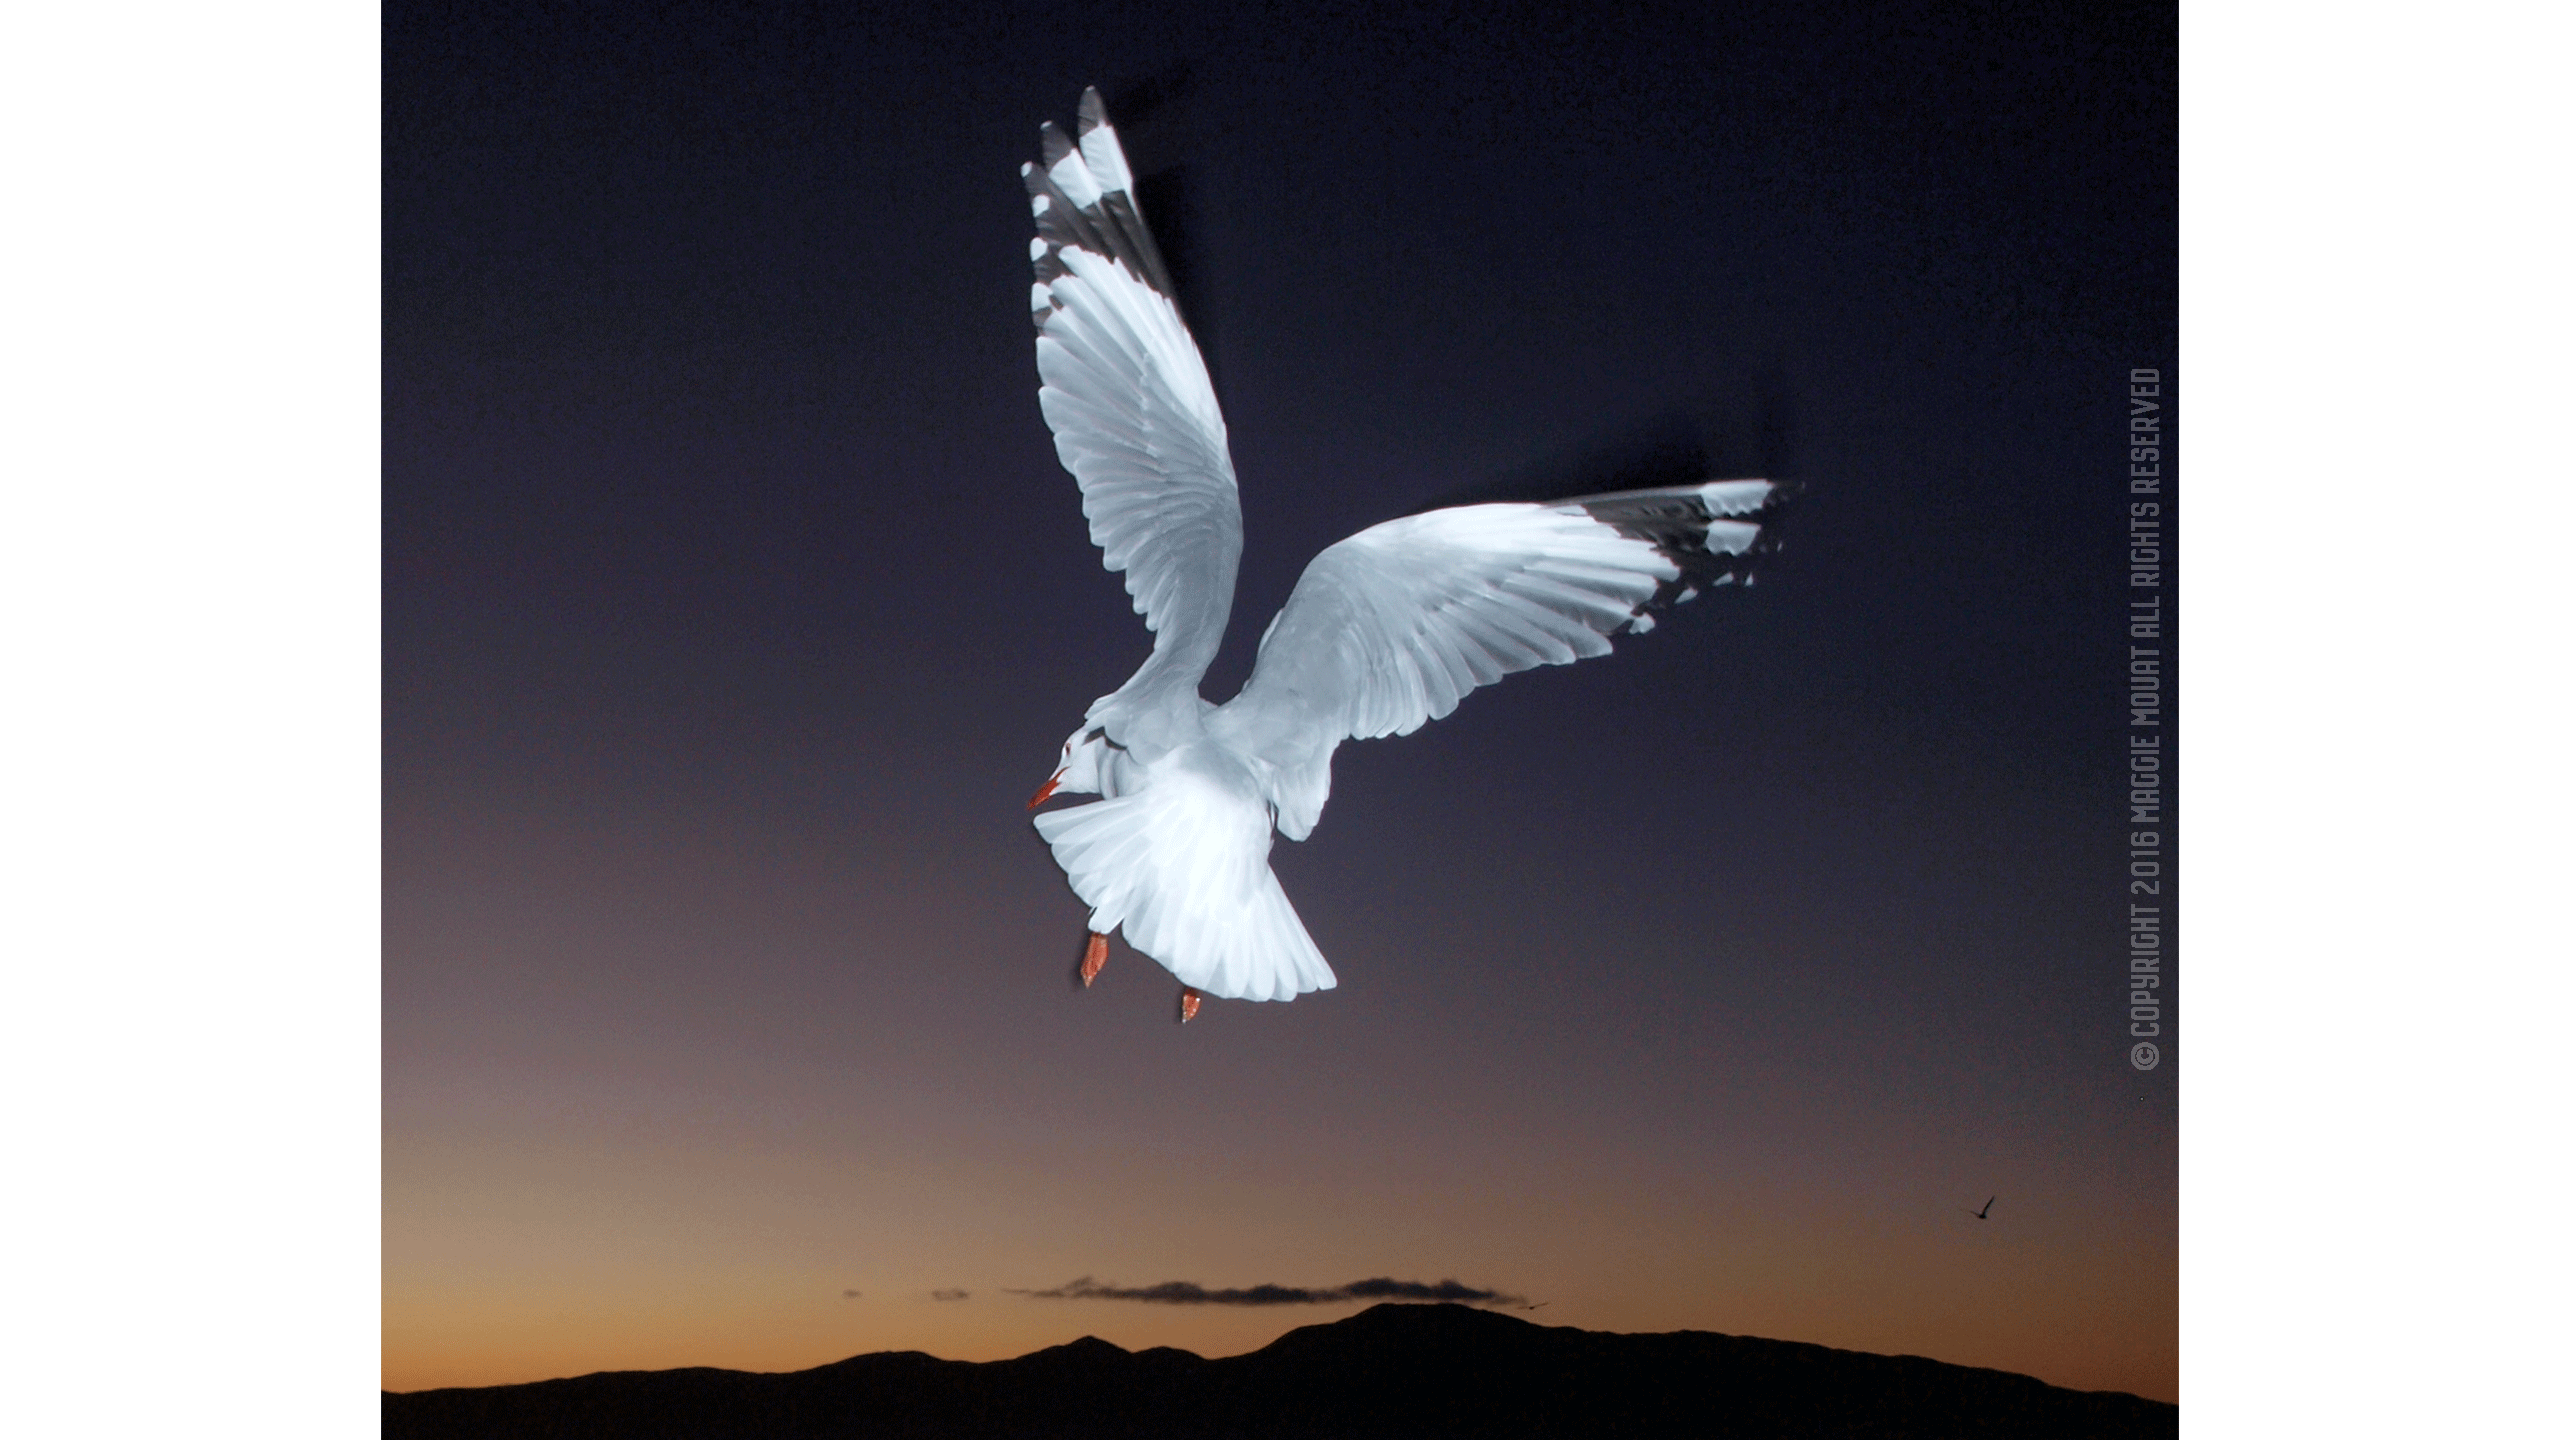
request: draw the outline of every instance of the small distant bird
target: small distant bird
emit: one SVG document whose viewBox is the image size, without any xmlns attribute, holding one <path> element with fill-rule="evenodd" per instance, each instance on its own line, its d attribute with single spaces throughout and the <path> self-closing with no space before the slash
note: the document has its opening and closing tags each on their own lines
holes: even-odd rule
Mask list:
<svg viewBox="0 0 2560 1440">
<path fill-rule="evenodd" d="M 1988 1211 L 1996 1200 L 1996 1195 L 1988 1199 L 1980 1211 L 1970 1212 L 1979 1220 L 1987 1220 Z"/>
<path fill-rule="evenodd" d="M 1238 495 L 1221 409 L 1133 190 L 1132 172 L 1096 91 L 1085 91 L 1075 139 L 1044 125 L 1042 161 L 1022 167 L 1035 224 L 1030 295 L 1043 415 L 1081 492 L 1091 535 L 1155 636 L 1152 654 L 1121 688 L 1091 704 L 1031 807 L 1059 793 L 1102 795 L 1100 802 L 1039 816 L 1034 823 L 1090 912 L 1081 979 L 1089 986 L 1103 967 L 1114 928 L 1180 979 L 1185 1022 L 1207 996 L 1278 1002 L 1337 982 L 1266 863 L 1274 832 L 1304 841 L 1327 803 L 1332 753 L 1343 740 L 1408 734 L 1508 673 L 1610 653 L 1612 636 L 1650 631 L 1661 613 L 1708 587 L 1751 583 L 1743 558 L 1765 548 L 1759 516 L 1781 489 L 1763 478 L 1691 483 L 1544 503 L 1480 504 L 1432 511 L 1374 525 L 1319 554 L 1261 640 L 1253 676 L 1229 703 L 1211 706 L 1196 693 L 1227 626 L 1243 538 Z"/>
</svg>

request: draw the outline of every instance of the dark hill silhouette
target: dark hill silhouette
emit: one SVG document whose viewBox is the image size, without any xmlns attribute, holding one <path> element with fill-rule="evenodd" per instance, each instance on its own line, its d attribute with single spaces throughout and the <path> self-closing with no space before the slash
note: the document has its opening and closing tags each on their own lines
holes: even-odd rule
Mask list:
<svg viewBox="0 0 2560 1440">
<path fill-rule="evenodd" d="M 796 1373 L 766 1374 L 710 1369 L 607 1373 L 521 1385 L 384 1394 L 385 1440 L 847 1440 L 1182 1437 L 1252 1440 L 1531 1436 L 1832 1437 L 2030 1437 L 2053 1440 L 2175 1436 L 2176 1407 L 2122 1393 L 2070 1391 L 2007 1372 L 1705 1332 L 1621 1334 L 1545 1326 L 1460 1305 L 1382 1304 L 1339 1322 L 1301 1327 L 1250 1354 L 1212 1360 L 1168 1347 L 1133 1353 L 1091 1337 L 1001 1362 L 956 1362 L 913 1352 L 879 1352 Z"/>
</svg>

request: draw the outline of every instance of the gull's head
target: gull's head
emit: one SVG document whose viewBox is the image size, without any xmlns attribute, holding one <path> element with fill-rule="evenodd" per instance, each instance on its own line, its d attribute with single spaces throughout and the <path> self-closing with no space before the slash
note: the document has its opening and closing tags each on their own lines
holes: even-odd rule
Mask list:
<svg viewBox="0 0 2560 1440">
<path fill-rule="evenodd" d="M 1035 808 L 1057 793 L 1080 794 L 1098 794 L 1103 792 L 1102 764 L 1111 746 L 1102 729 L 1080 727 L 1062 744 L 1059 768 L 1031 799 L 1029 808 Z"/>
</svg>

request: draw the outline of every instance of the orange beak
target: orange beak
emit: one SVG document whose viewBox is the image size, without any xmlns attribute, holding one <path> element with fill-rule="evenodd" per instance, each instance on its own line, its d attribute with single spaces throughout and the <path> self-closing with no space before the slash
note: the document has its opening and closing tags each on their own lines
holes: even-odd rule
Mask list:
<svg viewBox="0 0 2560 1440">
<path fill-rule="evenodd" d="M 1043 784 L 1027 804 L 1026 809 L 1035 809 L 1053 795 L 1063 778 L 1065 771 L 1063 767 L 1044 784 Z"/>
</svg>

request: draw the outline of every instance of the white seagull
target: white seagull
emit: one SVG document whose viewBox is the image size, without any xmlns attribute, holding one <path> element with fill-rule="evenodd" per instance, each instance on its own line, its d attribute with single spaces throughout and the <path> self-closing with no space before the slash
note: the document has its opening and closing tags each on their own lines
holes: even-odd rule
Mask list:
<svg viewBox="0 0 2560 1440">
<path fill-rule="evenodd" d="M 1763 545 L 1758 515 L 1777 497 L 1770 480 L 1725 480 L 1536 503 L 1475 504 L 1388 520 L 1329 547 L 1310 563 L 1261 641 L 1252 678 L 1228 704 L 1207 705 L 1196 690 L 1225 633 L 1242 542 L 1238 494 L 1218 401 L 1133 194 L 1132 174 L 1097 92 L 1085 91 L 1076 141 L 1044 124 L 1044 161 L 1022 167 L 1038 232 L 1030 246 L 1041 407 L 1062 462 L 1079 484 L 1091 535 L 1156 638 L 1151 656 L 1122 687 L 1091 704 L 1031 806 L 1060 793 L 1101 795 L 1101 801 L 1037 816 L 1034 823 L 1090 914 L 1082 979 L 1091 985 L 1115 929 L 1183 982 L 1182 1020 L 1194 1017 L 1203 994 L 1263 1002 L 1334 987 L 1336 980 L 1266 863 L 1274 832 L 1306 840 L 1329 797 L 1331 755 L 1340 741 L 1408 734 L 1507 673 L 1609 653 L 1613 634 L 1651 630 L 1656 613 L 1707 586 L 1750 582 L 1733 564 Z"/>
</svg>

